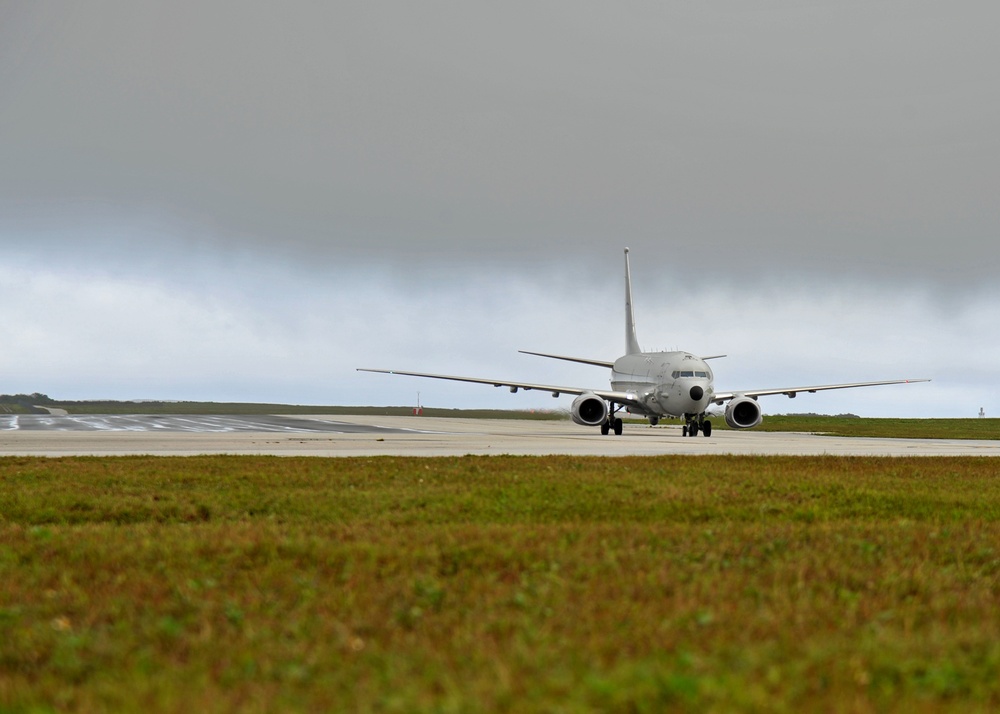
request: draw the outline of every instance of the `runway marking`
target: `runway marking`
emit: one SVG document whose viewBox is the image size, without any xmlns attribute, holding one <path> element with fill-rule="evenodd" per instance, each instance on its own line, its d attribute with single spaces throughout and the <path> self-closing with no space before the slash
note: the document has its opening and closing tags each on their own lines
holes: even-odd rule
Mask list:
<svg viewBox="0 0 1000 714">
<path fill-rule="evenodd" d="M 975 455 L 1000 458 L 1000 441 L 870 439 L 762 432 L 748 433 L 721 430 L 711 438 L 683 438 L 679 428 L 630 429 L 620 437 L 603 437 L 591 430 L 575 427 L 567 422 L 531 422 L 367 416 L 328 418 L 324 416 L 145 415 L 83 416 L 0 415 L 0 455 L 104 455 L 133 453 L 167 455 L 223 453 L 330 456 L 458 456 L 472 454 L 509 454 L 524 455 L 573 454 L 583 456 L 656 456 L 668 454 L 782 455 L 933 456 Z"/>
<path fill-rule="evenodd" d="M 145 432 L 221 433 L 254 432 L 298 434 L 303 433 L 324 433 L 341 434 L 356 433 L 421 434 L 444 433 L 405 428 L 386 427 L 317 419 L 265 415 L 243 416 L 213 415 L 85 415 L 52 416 L 48 415 L 0 415 L 0 431 L 125 432 Z"/>
</svg>

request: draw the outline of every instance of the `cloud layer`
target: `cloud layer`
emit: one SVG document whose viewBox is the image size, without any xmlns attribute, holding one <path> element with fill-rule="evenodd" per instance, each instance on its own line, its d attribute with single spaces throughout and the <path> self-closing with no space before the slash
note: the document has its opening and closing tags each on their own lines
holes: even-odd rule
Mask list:
<svg viewBox="0 0 1000 714">
<path fill-rule="evenodd" d="M 644 344 L 731 354 L 717 369 L 720 388 L 905 376 L 934 376 L 935 385 L 824 397 L 812 410 L 965 415 L 994 403 L 998 344 L 988 328 L 996 301 L 1000 96 L 995 89 L 1000 52 L 992 36 L 1000 10 L 988 2 L 844 3 L 810 6 L 777 1 L 746 3 L 508 3 L 491 8 L 455 3 L 135 3 L 107 0 L 76 6 L 48 2 L 8 5 L 0 13 L 0 226 L 6 329 L 15 347 L 2 356 L 3 369 L 22 389 L 72 396 L 274 399 L 279 401 L 388 403 L 417 388 L 446 404 L 515 403 L 474 387 L 398 384 L 352 372 L 361 364 L 605 384 L 606 374 L 516 357 L 515 348 L 534 348 L 611 358 L 620 351 L 621 247 L 633 247 Z"/>
</svg>

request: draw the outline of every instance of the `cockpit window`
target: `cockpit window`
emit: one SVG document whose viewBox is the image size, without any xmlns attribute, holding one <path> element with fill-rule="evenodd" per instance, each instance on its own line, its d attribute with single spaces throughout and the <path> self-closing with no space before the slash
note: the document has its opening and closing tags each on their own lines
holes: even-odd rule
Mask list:
<svg viewBox="0 0 1000 714">
<path fill-rule="evenodd" d="M 700 377 L 707 378 L 708 376 L 707 372 L 702 371 L 698 371 L 694 374 L 698 377 Z"/>
<path fill-rule="evenodd" d="M 676 370 L 672 372 L 672 377 L 675 379 L 682 377 L 693 377 L 708 378 L 708 373 L 705 371 L 689 371 L 691 370 L 680 371 Z"/>
</svg>

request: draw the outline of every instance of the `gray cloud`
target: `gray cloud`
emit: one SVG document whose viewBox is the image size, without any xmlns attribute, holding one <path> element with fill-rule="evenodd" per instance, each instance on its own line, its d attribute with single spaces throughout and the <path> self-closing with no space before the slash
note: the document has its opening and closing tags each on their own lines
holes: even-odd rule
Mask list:
<svg viewBox="0 0 1000 714">
<path fill-rule="evenodd" d="M 72 224 L 80 216 L 166 214 L 201 228 L 207 240 L 314 261 L 438 260 L 442 257 L 520 261 L 530 252 L 543 261 L 603 262 L 607 247 L 630 242 L 646 252 L 698 254 L 706 267 L 763 270 L 770 276 L 790 268 L 961 285 L 993 279 L 996 251 L 1000 96 L 995 90 L 1000 54 L 990 34 L 1000 12 L 990 3 L 866 3 L 808 7 L 782 2 L 743 4 L 628 3 L 611 7 L 573 3 L 510 3 L 491 9 L 456 3 L 325 4 L 199 3 L 142 4 L 108 1 L 74 6 L 38 3 L 7 11 L 0 140 L 4 213 L 20 219 Z"/>
<path fill-rule="evenodd" d="M 878 372 L 939 367 L 925 361 L 954 323 L 981 332 L 997 293 L 1000 167 L 997 6 L 989 2 L 743 3 L 508 3 L 486 7 L 464 3 L 288 3 L 96 0 L 85 5 L 45 2 L 5 4 L 0 10 L 0 232 L 9 276 L 31 274 L 86 289 L 79 303 L 101 307 L 137 340 L 192 367 L 168 389 L 199 391 L 232 345 L 261 357 L 229 395 L 258 389 L 288 354 L 273 351 L 274 340 L 338 354 L 326 363 L 351 368 L 358 350 L 402 359 L 404 367 L 524 370 L 531 378 L 555 367 L 493 357 L 495 351 L 531 347 L 612 356 L 619 348 L 620 249 L 631 244 L 652 315 L 642 333 L 678 342 L 656 346 L 735 353 L 734 346 L 792 353 L 827 374 L 866 364 L 837 363 L 835 341 L 810 354 L 825 333 L 850 342 L 862 333 Z M 330 375 L 319 359 L 279 388 L 301 394 Z M 30 310 L 18 329 L 57 332 L 65 324 Z M 144 311 L 120 313 L 94 296 L 100 284 Z M 311 303 L 327 313 L 302 321 L 279 317 Z M 463 340 L 431 328 L 444 315 L 461 326 Z M 167 348 L 146 316 L 191 349 Z M 338 387 L 369 400 L 361 381 L 345 379 Z M 970 351 L 996 357 L 996 345 L 966 345 Z M 357 305 L 369 305 L 376 318 L 352 318 Z M 412 343 L 423 335 L 419 366 L 412 364 Z M 774 369 L 746 358 L 747 368 Z"/>
</svg>

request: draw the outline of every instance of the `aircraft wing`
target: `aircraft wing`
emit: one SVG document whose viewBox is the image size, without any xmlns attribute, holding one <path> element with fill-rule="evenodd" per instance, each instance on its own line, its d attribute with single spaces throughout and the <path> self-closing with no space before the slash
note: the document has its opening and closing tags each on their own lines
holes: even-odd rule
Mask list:
<svg viewBox="0 0 1000 714">
<path fill-rule="evenodd" d="M 734 391 L 736 392 L 718 392 L 714 395 L 713 403 L 720 405 L 733 398 L 743 396 L 754 398 L 761 396 L 783 394 L 793 399 L 800 392 L 814 393 L 819 391 L 865 387 L 924 382 L 932 381 L 928 379 L 899 379 L 895 380 L 850 383 L 769 389 Z"/>
<path fill-rule="evenodd" d="M 383 369 L 358 368 L 359 371 L 429 378 L 483 384 L 509 388 L 512 393 L 521 390 L 528 391 L 532 390 L 550 392 L 554 398 L 563 394 L 578 395 L 586 393 L 593 394 L 618 404 L 627 405 L 638 404 L 639 395 L 632 392 L 622 392 L 607 390 L 560 386 L 492 379 L 459 376 Z"/>
</svg>

